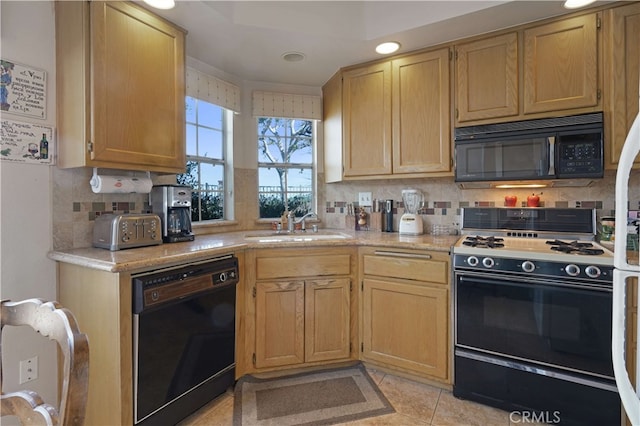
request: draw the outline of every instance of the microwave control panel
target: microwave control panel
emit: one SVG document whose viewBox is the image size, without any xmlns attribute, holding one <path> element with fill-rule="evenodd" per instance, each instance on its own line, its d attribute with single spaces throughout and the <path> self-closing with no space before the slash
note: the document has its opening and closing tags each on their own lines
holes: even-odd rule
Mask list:
<svg viewBox="0 0 640 426">
<path fill-rule="evenodd" d="M 558 171 L 560 175 L 567 175 L 568 174 L 576 176 L 602 176 L 603 172 L 603 166 L 602 145 L 599 141 L 593 140 L 581 140 L 579 141 L 564 141 L 559 144 L 559 158 Z M 587 137 L 595 135 L 583 135 Z"/>
</svg>

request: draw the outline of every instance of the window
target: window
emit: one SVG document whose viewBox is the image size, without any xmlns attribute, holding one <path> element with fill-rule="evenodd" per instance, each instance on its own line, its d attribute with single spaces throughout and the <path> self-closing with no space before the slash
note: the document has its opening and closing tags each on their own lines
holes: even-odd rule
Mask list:
<svg viewBox="0 0 640 426">
<path fill-rule="evenodd" d="M 232 113 L 224 108 L 208 102 L 191 97 L 186 97 L 186 153 L 187 159 L 186 172 L 177 176 L 177 180 L 179 184 L 189 185 L 192 189 L 192 221 L 197 222 L 229 218 L 230 209 L 224 207 L 230 205 L 230 200 L 225 200 L 226 189 L 230 189 L 230 179 L 226 178 L 232 168 L 226 161 L 227 147 L 229 143 Z"/>
<path fill-rule="evenodd" d="M 298 217 L 312 211 L 315 201 L 315 182 L 314 163 L 315 141 L 315 121 L 272 117 L 259 117 L 257 121 L 258 153 L 258 189 L 260 218 L 279 218 L 285 210 L 285 202 L 289 211 L 295 212 Z"/>
</svg>

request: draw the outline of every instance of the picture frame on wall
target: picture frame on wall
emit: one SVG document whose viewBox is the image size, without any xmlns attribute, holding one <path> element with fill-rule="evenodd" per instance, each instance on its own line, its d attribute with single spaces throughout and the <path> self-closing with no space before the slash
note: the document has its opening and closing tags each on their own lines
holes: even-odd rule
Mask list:
<svg viewBox="0 0 640 426">
<path fill-rule="evenodd" d="M 46 71 L 5 59 L 0 59 L 0 110 L 2 114 L 7 113 L 46 120 L 47 112 L 47 75 Z"/>
<path fill-rule="evenodd" d="M 44 164 L 49 165 L 54 164 L 55 152 L 55 129 L 51 126 L 29 123 L 6 119 L 3 117 L 0 121 L 0 160 L 18 163 Z"/>
</svg>

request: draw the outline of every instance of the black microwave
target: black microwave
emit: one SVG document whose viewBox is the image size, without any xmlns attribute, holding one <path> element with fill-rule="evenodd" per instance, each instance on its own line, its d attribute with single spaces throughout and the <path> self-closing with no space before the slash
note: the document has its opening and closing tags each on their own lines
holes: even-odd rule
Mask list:
<svg viewBox="0 0 640 426">
<path fill-rule="evenodd" d="M 574 116 L 455 128 L 455 182 L 512 181 L 588 178 L 602 178 L 604 172 L 603 149 L 603 116 L 601 112 Z"/>
</svg>

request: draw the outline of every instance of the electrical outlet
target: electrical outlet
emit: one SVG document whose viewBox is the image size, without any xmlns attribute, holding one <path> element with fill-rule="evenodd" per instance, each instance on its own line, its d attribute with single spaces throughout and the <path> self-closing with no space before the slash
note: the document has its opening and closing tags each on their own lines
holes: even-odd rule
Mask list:
<svg viewBox="0 0 640 426">
<path fill-rule="evenodd" d="M 359 192 L 359 206 L 362 207 L 368 207 L 372 206 L 372 192 Z"/>
<path fill-rule="evenodd" d="M 38 379 L 38 356 L 33 357 L 25 360 L 20 361 L 19 366 L 19 383 L 22 384 L 34 380 Z"/>
</svg>

